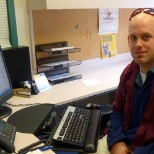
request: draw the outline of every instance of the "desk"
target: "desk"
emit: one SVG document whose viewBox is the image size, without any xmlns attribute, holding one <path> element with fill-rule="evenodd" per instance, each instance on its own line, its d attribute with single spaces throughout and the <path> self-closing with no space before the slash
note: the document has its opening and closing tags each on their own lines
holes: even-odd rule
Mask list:
<svg viewBox="0 0 154 154">
<path fill-rule="evenodd" d="M 20 104 L 25 104 L 40 103 L 44 104 L 45 103 L 49 103 L 59 105 L 72 102 L 75 101 L 105 92 L 116 89 L 119 82 L 119 78 L 121 73 L 124 68 L 129 62 L 127 60 L 127 62 L 115 64 L 116 65 L 111 65 L 100 68 L 96 68 L 92 70 L 88 69 L 90 70 L 80 71 L 82 75 L 82 79 L 80 79 L 55 85 L 51 85 L 51 89 L 36 95 L 31 96 L 31 98 L 26 98 L 15 96 L 13 97 L 9 100 L 7 102 L 15 105 Z M 102 83 L 97 85 L 91 86 L 84 86 L 81 81 L 83 80 L 87 80 L 88 79 L 97 79 Z M 13 107 L 13 111 L 17 111 L 19 109 L 15 107 L 14 109 Z"/>
<path fill-rule="evenodd" d="M 35 135 L 22 133 L 17 132 L 15 142 L 16 151 L 17 151 L 37 141 L 39 140 L 34 136 Z M 44 151 L 43 154 L 52 154 L 51 150 L 46 150 L 48 151 Z"/>
<path fill-rule="evenodd" d="M 126 66 L 131 61 L 130 59 L 124 62 L 121 62 L 110 65 L 106 65 L 98 67 L 98 66 L 92 69 L 88 68 L 84 70 L 78 71 L 78 72 L 82 74 L 82 79 L 80 79 L 55 85 L 52 85 L 50 90 L 37 94 L 39 95 L 34 95 L 30 98 L 26 98 L 15 96 L 8 100 L 7 102 L 11 104 L 17 105 L 18 104 L 26 104 L 41 103 L 39 104 L 49 103 L 57 105 L 68 103 L 82 99 L 95 95 L 109 91 L 117 88 L 119 82 L 119 78 L 121 73 Z M 91 86 L 84 86 L 81 81 L 83 80 L 87 80 L 88 79 L 96 79 L 98 80 L 102 83 L 97 85 Z M 25 141 L 23 145 L 21 142 L 15 141 L 15 143 L 16 149 L 20 149 L 21 147 L 25 145 L 26 147 L 27 143 Z M 20 140 L 19 139 L 20 138 L 24 138 L 25 134 L 19 134 L 21 133 L 17 134 L 16 140 Z M 13 112 L 15 112 L 21 109 L 21 107 L 12 107 Z M 36 136 L 35 138 L 31 133 L 29 136 L 30 141 L 31 140 L 36 140 Z"/>
</svg>

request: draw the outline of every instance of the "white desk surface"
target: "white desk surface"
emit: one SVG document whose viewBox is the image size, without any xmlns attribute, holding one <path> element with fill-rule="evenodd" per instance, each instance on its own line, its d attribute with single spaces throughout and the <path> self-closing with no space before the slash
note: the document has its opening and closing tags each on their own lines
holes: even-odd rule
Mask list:
<svg viewBox="0 0 154 154">
<path fill-rule="evenodd" d="M 71 102 L 91 96 L 105 92 L 116 89 L 118 85 L 119 81 L 120 75 L 128 63 L 130 63 L 130 59 L 129 61 L 117 63 L 115 64 L 98 67 L 92 68 L 94 69 L 89 69 L 83 70 L 78 72 L 82 74 L 82 78 L 77 80 L 72 81 L 54 85 L 51 85 L 51 89 L 36 95 L 31 96 L 31 98 L 26 98 L 15 96 L 8 100 L 7 102 L 15 105 L 20 104 L 26 104 L 41 103 L 41 104 L 45 103 L 49 103 L 58 105 Z M 24 136 L 27 134 L 18 133 L 15 142 L 16 149 L 19 149 L 24 147 L 22 146 L 26 146 L 31 143 L 29 142 L 37 140 L 35 136 L 31 134 L 28 134 L 27 138 L 28 137 L 30 140 L 24 141 Z M 87 86 L 83 85 L 82 80 L 87 80 L 90 79 L 95 79 L 100 80 L 101 84 L 91 86 Z M 15 112 L 19 110 L 24 107 L 12 107 L 14 113 Z M 48 154 L 51 154 L 51 150 L 45 152 Z"/>
<path fill-rule="evenodd" d="M 96 68 L 92 70 L 86 70 L 78 72 L 82 74 L 82 78 L 77 80 L 72 81 L 54 85 L 51 85 L 51 89 L 48 90 L 37 95 L 33 95 L 29 98 L 20 97 L 18 96 L 14 96 L 6 102 L 13 104 L 13 105 L 24 104 L 43 103 L 49 103 L 59 105 L 75 101 L 81 99 L 91 96 L 106 92 L 112 90 L 116 89 L 119 82 L 119 78 L 121 73 L 124 68 L 129 62 L 127 61 L 128 62 L 118 63 L 113 65 L 105 66 L 100 68 Z M 90 79 L 95 79 L 100 80 L 101 84 L 89 86 L 85 86 L 81 81 L 83 80 L 87 80 Z M 18 107 L 14 107 L 13 106 L 13 111 L 14 109 Z"/>
<path fill-rule="evenodd" d="M 22 149 L 27 146 L 33 143 L 38 141 L 38 140 L 34 135 L 30 134 L 21 133 L 17 132 L 16 136 L 15 143 L 14 143 L 16 148 L 16 152 L 17 152 L 21 149 Z M 48 151 L 44 151 L 43 154 L 53 154 L 55 153 L 50 150 L 46 150 Z"/>
</svg>

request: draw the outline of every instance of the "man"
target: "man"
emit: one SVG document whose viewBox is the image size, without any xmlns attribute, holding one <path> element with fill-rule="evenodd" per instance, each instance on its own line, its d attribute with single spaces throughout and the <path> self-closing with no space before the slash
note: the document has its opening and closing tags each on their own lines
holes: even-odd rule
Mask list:
<svg viewBox="0 0 154 154">
<path fill-rule="evenodd" d="M 134 60 L 126 67 L 121 75 L 119 84 L 116 92 L 116 96 L 115 101 L 113 105 L 113 111 L 111 115 L 111 123 L 109 129 L 108 136 L 106 135 L 103 139 L 99 141 L 98 149 L 97 153 L 102 154 L 132 154 L 130 153 L 139 154 L 154 154 L 154 10 L 149 8 L 147 9 L 138 9 L 133 12 L 130 18 L 128 30 L 129 32 L 128 39 L 128 43 L 130 50 L 132 56 Z"/>
</svg>

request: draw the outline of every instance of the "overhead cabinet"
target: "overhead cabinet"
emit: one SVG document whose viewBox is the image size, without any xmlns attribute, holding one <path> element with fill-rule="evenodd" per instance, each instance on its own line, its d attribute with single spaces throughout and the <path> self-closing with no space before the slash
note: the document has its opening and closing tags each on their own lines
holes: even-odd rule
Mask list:
<svg viewBox="0 0 154 154">
<path fill-rule="evenodd" d="M 126 1 L 116 0 L 117 1 L 109 0 L 77 0 L 79 1 L 73 0 L 38 0 L 26 0 L 27 4 L 27 9 L 29 10 L 33 10 L 50 9 L 87 9 L 110 8 L 140 8 L 151 7 L 153 5 L 153 1 L 148 1 L 148 3 L 144 0 L 140 0 L 140 4 L 137 0 L 136 1 L 124 0 Z"/>
</svg>

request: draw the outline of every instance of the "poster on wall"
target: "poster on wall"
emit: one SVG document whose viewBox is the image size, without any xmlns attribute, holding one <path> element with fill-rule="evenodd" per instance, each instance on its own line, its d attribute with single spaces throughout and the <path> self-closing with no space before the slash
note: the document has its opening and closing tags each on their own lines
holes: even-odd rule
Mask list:
<svg viewBox="0 0 154 154">
<path fill-rule="evenodd" d="M 99 35 L 105 34 L 108 33 L 117 33 L 118 29 L 118 9 L 114 8 L 116 9 L 112 8 L 113 9 L 109 8 L 102 8 L 104 9 L 99 9 Z"/>
<path fill-rule="evenodd" d="M 101 35 L 101 46 L 102 54 L 102 58 L 108 58 L 113 57 L 117 55 L 116 40 L 116 34 L 114 33 L 109 33 L 111 34 L 107 34 Z"/>
</svg>

